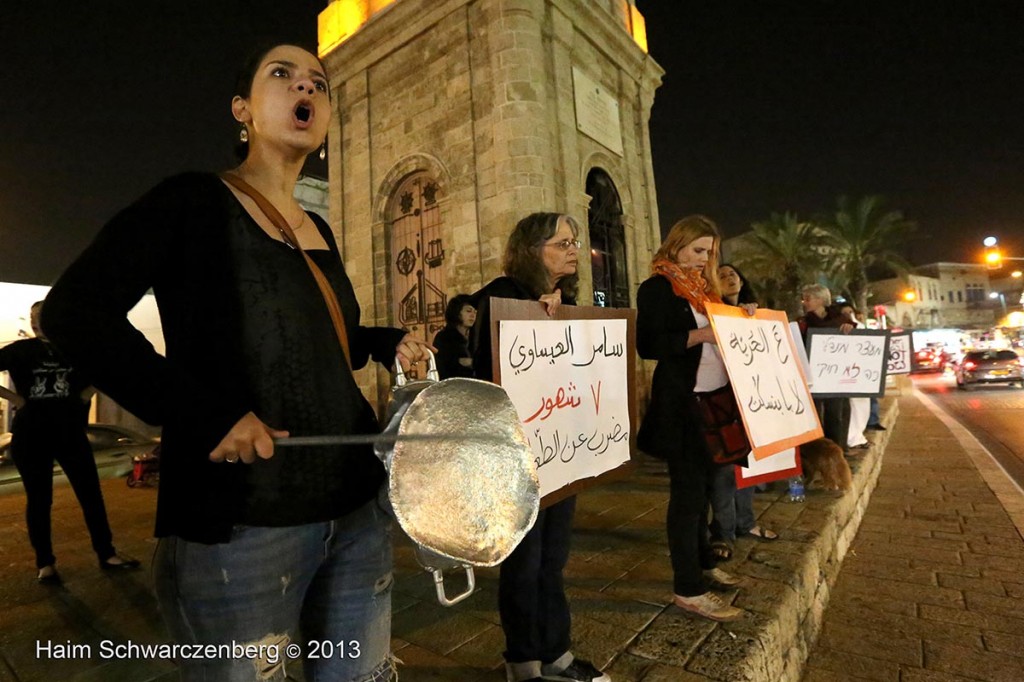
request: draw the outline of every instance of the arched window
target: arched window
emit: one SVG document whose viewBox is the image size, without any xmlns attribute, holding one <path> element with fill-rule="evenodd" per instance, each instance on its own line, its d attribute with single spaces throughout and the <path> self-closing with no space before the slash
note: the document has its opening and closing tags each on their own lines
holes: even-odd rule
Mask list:
<svg viewBox="0 0 1024 682">
<path fill-rule="evenodd" d="M 591 197 L 588 213 L 588 221 L 593 279 L 594 306 L 629 307 L 629 288 L 626 261 L 626 249 L 621 204 L 618 193 L 610 177 L 602 170 L 595 168 L 588 173 L 585 192 Z"/>
<path fill-rule="evenodd" d="M 389 248 L 394 324 L 429 342 L 444 325 L 444 312 L 447 301 L 444 270 L 445 249 L 442 241 L 441 220 L 437 182 L 427 172 L 417 172 L 404 179 L 392 196 L 388 211 L 390 226 Z"/>
</svg>

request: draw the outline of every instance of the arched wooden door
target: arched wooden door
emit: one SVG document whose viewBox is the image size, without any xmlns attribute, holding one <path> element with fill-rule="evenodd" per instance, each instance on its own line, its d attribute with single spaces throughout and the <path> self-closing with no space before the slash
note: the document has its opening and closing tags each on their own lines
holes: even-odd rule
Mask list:
<svg viewBox="0 0 1024 682">
<path fill-rule="evenodd" d="M 601 169 L 595 168 L 588 173 L 585 192 L 591 197 L 588 213 L 588 219 L 594 299 L 593 305 L 605 307 L 629 307 L 629 289 L 622 207 L 618 193 L 611 178 Z"/>
<path fill-rule="evenodd" d="M 389 214 L 391 224 L 389 253 L 391 260 L 389 268 L 392 285 L 393 318 L 398 326 L 429 342 L 444 325 L 444 312 L 447 301 L 444 270 L 445 250 L 442 238 L 440 211 L 438 205 L 438 186 L 435 180 L 424 171 L 408 176 L 399 186 L 392 198 Z"/>
</svg>

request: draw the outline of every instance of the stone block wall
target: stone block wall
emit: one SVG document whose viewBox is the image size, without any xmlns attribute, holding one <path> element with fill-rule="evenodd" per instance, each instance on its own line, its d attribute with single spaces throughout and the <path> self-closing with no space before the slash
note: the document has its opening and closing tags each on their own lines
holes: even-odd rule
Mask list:
<svg viewBox="0 0 1024 682">
<path fill-rule="evenodd" d="M 615 183 L 623 205 L 631 291 L 646 277 L 651 255 L 660 241 L 648 130 L 649 112 L 663 71 L 632 40 L 615 8 L 580 0 L 401 0 L 375 16 L 352 37 L 323 58 L 331 79 L 335 111 L 329 135 L 330 167 L 330 219 L 362 308 L 364 324 L 394 325 L 388 273 L 388 207 L 396 187 L 412 172 L 427 171 L 438 181 L 447 293 L 472 292 L 500 273 L 504 242 L 517 221 L 529 212 L 543 210 L 571 213 L 585 226 L 590 198 L 584 193 L 587 174 L 594 166 L 603 169 Z M 619 102 L 623 156 L 618 155 L 576 130 L 572 67 L 580 68 Z M 389 378 L 382 370 L 365 370 L 358 376 L 367 393 L 383 402 Z M 581 258 L 581 303 L 591 299 L 589 258 Z"/>
</svg>

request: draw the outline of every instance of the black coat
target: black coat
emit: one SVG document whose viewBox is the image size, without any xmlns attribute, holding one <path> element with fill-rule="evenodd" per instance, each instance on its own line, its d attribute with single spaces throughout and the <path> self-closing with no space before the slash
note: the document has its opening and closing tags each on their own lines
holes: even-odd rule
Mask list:
<svg viewBox="0 0 1024 682">
<path fill-rule="evenodd" d="M 638 434 L 638 447 L 646 453 L 663 458 L 677 456 L 683 452 L 710 460 L 700 429 L 700 423 L 694 391 L 704 343 L 687 348 L 688 333 L 698 326 L 689 302 L 684 298 L 675 295 L 668 279 L 656 274 L 641 284 L 637 296 L 637 351 L 641 358 L 658 361 L 653 378 L 649 404 Z"/>
</svg>

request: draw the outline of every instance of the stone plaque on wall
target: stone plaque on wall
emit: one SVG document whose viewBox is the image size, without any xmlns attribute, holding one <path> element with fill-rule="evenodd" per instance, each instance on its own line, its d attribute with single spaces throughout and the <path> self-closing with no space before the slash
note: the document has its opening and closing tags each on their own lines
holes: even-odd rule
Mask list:
<svg viewBox="0 0 1024 682">
<path fill-rule="evenodd" d="M 623 156 L 623 151 L 618 101 L 598 84 L 577 67 L 572 68 L 577 129 L 619 156 Z"/>
</svg>

